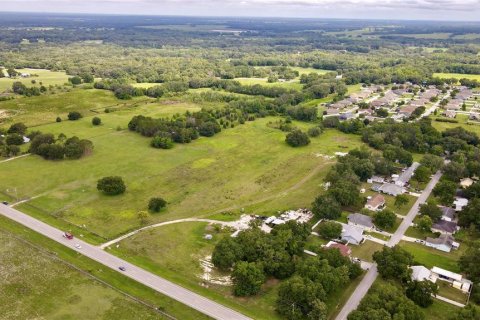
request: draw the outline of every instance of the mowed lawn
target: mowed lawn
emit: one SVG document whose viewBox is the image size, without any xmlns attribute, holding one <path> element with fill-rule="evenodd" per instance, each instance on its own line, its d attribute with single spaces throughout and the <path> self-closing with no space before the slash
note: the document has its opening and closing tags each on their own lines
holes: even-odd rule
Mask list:
<svg viewBox="0 0 480 320">
<path fill-rule="evenodd" d="M 31 77 L 24 78 L 20 77 L 16 78 L 0 78 L 0 93 L 12 88 L 13 82 L 20 82 L 24 84 L 28 87 L 37 86 L 35 87 L 40 87 L 40 81 L 43 86 L 47 87 L 51 85 L 62 85 L 69 82 L 68 81 L 69 76 L 65 72 L 61 71 L 51 71 L 43 69 L 16 69 L 17 72 L 22 73 L 30 73 Z M 35 80 L 36 84 L 32 84 L 32 80 Z"/>
<path fill-rule="evenodd" d="M 178 144 L 171 150 L 159 150 L 149 147 L 150 139 L 125 129 L 132 116 L 138 114 L 158 116 L 198 109 L 197 105 L 163 101 L 100 115 L 104 124 L 97 127 L 91 126 L 91 116 L 74 122 L 68 121 L 41 126 L 34 129 L 57 134 L 76 135 L 93 141 L 95 148 L 92 155 L 82 160 L 53 162 L 44 160 L 37 156 L 31 156 L 0 164 L 0 191 L 21 198 L 36 198 L 18 208 L 29 212 L 29 205 L 33 205 L 36 212 L 42 211 L 46 218 L 57 217 L 56 226 L 64 228 L 70 227 L 65 222 L 84 227 L 87 239 L 89 230 L 107 239 L 142 226 L 137 212 L 146 210 L 148 201 L 152 196 L 163 196 L 168 202 L 167 208 L 159 214 L 150 215 L 147 224 L 188 217 L 196 217 L 258 205 L 262 207 L 262 212 L 308 206 L 322 189 L 321 180 L 335 160 L 325 159 L 323 155 L 332 155 L 337 151 L 346 151 L 362 145 L 358 136 L 346 135 L 334 130 L 328 130 L 305 148 L 293 148 L 286 145 L 284 132 L 267 127 L 267 122 L 275 119 L 271 118 L 260 119 L 224 131 L 212 138 L 201 138 L 189 144 L 182 145 Z M 103 195 L 96 190 L 97 179 L 112 175 L 123 176 L 128 189 L 124 195 L 112 197 Z M 277 197 L 282 197 L 278 204 L 273 200 Z M 310 126 L 302 123 L 297 125 L 304 128 Z"/>
<path fill-rule="evenodd" d="M 401 241 L 399 245 L 404 249 L 412 254 L 414 257 L 415 262 L 428 268 L 431 268 L 435 266 L 454 272 L 460 272 L 458 261 L 461 255 L 465 252 L 466 248 L 466 243 L 461 244 L 459 250 L 453 250 L 449 253 L 434 249 L 420 244 Z"/>
<path fill-rule="evenodd" d="M 130 299 L 118 292 L 83 274 L 69 266 L 51 257 L 20 240 L 13 238 L 11 234 L 0 230 L 0 292 L 0 319 L 132 319 L 163 319 L 160 315 L 152 310 Z"/>
</svg>

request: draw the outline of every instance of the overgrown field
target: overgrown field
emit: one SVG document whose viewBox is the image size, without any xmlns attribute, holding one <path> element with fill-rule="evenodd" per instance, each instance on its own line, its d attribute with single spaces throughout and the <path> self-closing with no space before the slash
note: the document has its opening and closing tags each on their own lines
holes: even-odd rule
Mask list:
<svg viewBox="0 0 480 320">
<path fill-rule="evenodd" d="M 111 238 L 142 225 L 138 212 L 146 209 L 148 201 L 152 196 L 163 196 L 168 202 L 167 208 L 159 214 L 150 215 L 146 224 L 189 217 L 207 216 L 225 211 L 237 211 L 243 208 L 255 211 L 274 213 L 279 210 L 308 205 L 321 190 L 321 178 L 334 161 L 323 156 L 332 155 L 337 151 L 347 151 L 362 144 L 359 137 L 328 130 L 318 138 L 313 138 L 309 146 L 301 148 L 291 148 L 284 142 L 285 133 L 267 126 L 274 118 L 263 118 L 224 131 L 212 138 L 201 138 L 189 144 L 177 145 L 172 150 L 157 150 L 149 146 L 150 140 L 125 129 L 132 115 L 141 114 L 159 117 L 200 109 L 196 104 L 171 101 L 162 101 L 123 108 L 107 114 L 100 114 L 103 124 L 97 127 L 92 126 L 90 116 L 77 121 L 66 121 L 39 126 L 35 130 L 70 136 L 74 135 L 91 140 L 95 148 L 92 155 L 81 160 L 54 162 L 31 156 L 0 164 L 0 191 L 19 198 L 34 198 L 26 204 L 19 205 L 20 209 L 63 228 L 72 228 L 66 222 L 83 227 L 98 234 L 104 238 Z M 128 189 L 124 195 L 111 197 L 100 194 L 96 189 L 96 182 L 99 178 L 112 175 L 123 176 Z M 302 123 L 295 124 L 305 129 L 312 125 Z"/>
<path fill-rule="evenodd" d="M 148 308 L 126 297 L 120 293 L 83 274 L 62 262 L 15 238 L 10 234 L 0 230 L 0 308 L 1 312 L 0 319 L 130 319 L 134 317 L 140 319 L 161 319 L 160 315 Z"/>
</svg>

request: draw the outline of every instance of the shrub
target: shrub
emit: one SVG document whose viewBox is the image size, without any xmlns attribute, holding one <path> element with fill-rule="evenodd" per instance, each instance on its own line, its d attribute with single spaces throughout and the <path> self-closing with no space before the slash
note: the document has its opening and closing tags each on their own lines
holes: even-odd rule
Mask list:
<svg viewBox="0 0 480 320">
<path fill-rule="evenodd" d="M 7 133 L 11 134 L 15 133 L 20 135 L 24 135 L 26 133 L 27 127 L 22 123 L 14 123 L 16 124 L 11 125 L 7 132 Z"/>
<path fill-rule="evenodd" d="M 174 144 L 171 138 L 161 137 L 159 136 L 155 136 L 151 141 L 150 145 L 155 148 L 164 149 L 169 149 L 173 148 Z"/>
<path fill-rule="evenodd" d="M 165 207 L 167 203 L 163 198 L 159 197 L 153 197 L 155 198 L 151 198 L 148 205 L 148 209 L 153 212 L 158 212 L 163 208 Z"/>
<path fill-rule="evenodd" d="M 315 137 L 319 136 L 322 132 L 321 128 L 317 127 L 313 127 L 308 129 L 308 135 L 311 137 Z"/>
<path fill-rule="evenodd" d="M 97 188 L 99 191 L 103 191 L 105 194 L 110 195 L 118 195 L 124 193 L 126 189 L 126 187 L 122 178 L 118 176 L 111 176 L 109 177 L 105 177 L 97 181 Z"/>
<path fill-rule="evenodd" d="M 97 126 L 101 124 L 101 119 L 98 117 L 93 117 L 92 120 L 92 125 Z"/>
<path fill-rule="evenodd" d="M 8 135 L 7 134 L 6 140 L 6 144 L 9 145 L 22 145 L 24 141 L 23 140 L 23 136 L 19 134 L 15 133 L 13 133 Z"/>
<path fill-rule="evenodd" d="M 68 117 L 69 120 L 74 121 L 79 119 L 83 117 L 82 116 L 81 113 L 80 113 L 76 111 L 71 111 L 73 112 L 69 112 Z"/>
<path fill-rule="evenodd" d="M 288 144 L 293 147 L 298 147 L 307 145 L 310 143 L 310 139 L 308 138 L 307 134 L 299 130 L 295 130 L 287 134 L 286 139 L 287 144 Z"/>
<path fill-rule="evenodd" d="M 61 122 L 63 120 L 59 117 L 57 117 L 56 120 L 57 123 Z"/>
</svg>

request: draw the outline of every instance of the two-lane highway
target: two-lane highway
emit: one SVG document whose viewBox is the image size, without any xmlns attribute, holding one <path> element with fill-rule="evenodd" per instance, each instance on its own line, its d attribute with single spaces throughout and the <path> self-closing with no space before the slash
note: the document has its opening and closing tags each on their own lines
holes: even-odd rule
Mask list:
<svg viewBox="0 0 480 320">
<path fill-rule="evenodd" d="M 247 320 L 249 318 L 235 311 L 162 278 L 147 271 L 113 255 L 95 246 L 78 239 L 69 240 L 63 237 L 63 231 L 57 229 L 17 210 L 6 205 L 0 204 L 0 214 L 25 226 L 53 240 L 77 251 L 81 254 L 90 258 L 110 268 L 122 273 L 126 276 L 155 290 L 196 310 L 215 319 L 230 320 Z M 119 271 L 120 266 L 125 267 L 125 271 Z M 81 249 L 75 248 L 76 243 L 80 245 Z"/>
</svg>

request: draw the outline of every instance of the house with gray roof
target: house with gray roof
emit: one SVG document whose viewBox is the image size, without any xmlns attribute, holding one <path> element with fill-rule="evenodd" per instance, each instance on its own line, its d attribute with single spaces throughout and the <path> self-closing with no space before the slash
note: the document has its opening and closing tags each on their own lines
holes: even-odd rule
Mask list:
<svg viewBox="0 0 480 320">
<path fill-rule="evenodd" d="M 459 247 L 459 243 L 455 242 L 453 237 L 451 235 L 443 234 L 437 238 L 433 238 L 427 237 L 426 240 L 425 245 L 429 247 L 431 247 L 444 252 L 450 252 L 453 248 L 456 249 Z"/>
<path fill-rule="evenodd" d="M 372 218 L 369 216 L 358 213 L 352 213 L 354 214 L 349 214 L 347 218 L 348 222 L 348 225 L 356 226 L 368 231 L 370 231 L 375 228 Z"/>
<path fill-rule="evenodd" d="M 364 240 L 363 233 L 363 229 L 361 228 L 350 225 L 345 225 L 345 223 L 342 227 L 341 240 L 347 243 L 357 245 L 361 244 Z"/>
<path fill-rule="evenodd" d="M 399 175 L 399 177 L 395 180 L 395 184 L 398 186 L 402 187 L 406 186 L 414 174 L 415 170 L 420 166 L 420 163 L 416 162 L 414 162 L 414 163 Z"/>
<path fill-rule="evenodd" d="M 458 231 L 458 227 L 456 222 L 441 220 L 439 220 L 439 221 L 433 224 L 431 230 L 434 232 L 438 232 L 442 234 L 447 234 L 451 235 Z"/>
<path fill-rule="evenodd" d="M 442 212 L 442 218 L 440 219 L 447 221 L 455 221 L 456 219 L 456 210 L 450 207 L 442 207 L 444 206 L 440 207 L 440 208 Z"/>
<path fill-rule="evenodd" d="M 389 183 L 385 183 L 378 188 L 378 191 L 392 196 L 397 196 L 401 194 L 405 193 L 405 189 L 401 186 L 399 186 L 395 184 Z"/>
</svg>

